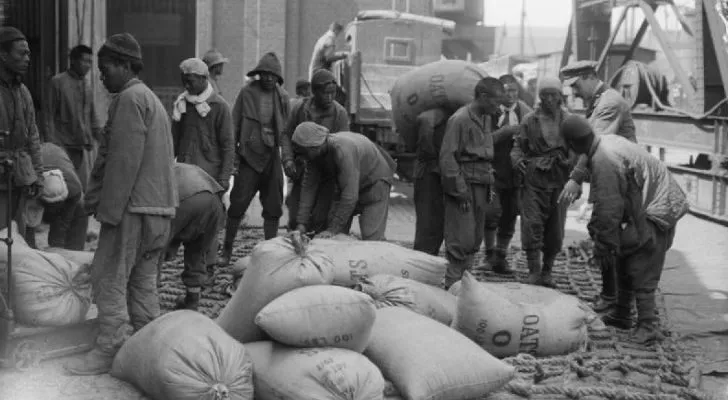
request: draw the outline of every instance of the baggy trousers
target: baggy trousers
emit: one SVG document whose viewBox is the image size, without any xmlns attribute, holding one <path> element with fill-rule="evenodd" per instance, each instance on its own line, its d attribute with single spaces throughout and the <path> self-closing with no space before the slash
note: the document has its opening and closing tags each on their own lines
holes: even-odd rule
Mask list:
<svg viewBox="0 0 728 400">
<path fill-rule="evenodd" d="M 360 231 L 362 240 L 375 241 L 386 241 L 386 228 L 388 216 L 389 201 L 391 190 L 391 183 L 381 180 L 359 192 L 359 199 L 354 212 L 348 221 L 342 233 L 349 234 L 354 216 L 358 215 Z M 336 201 L 331 209 L 332 213 L 336 210 L 337 206 Z M 330 219 L 333 215 L 330 212 Z"/>
<path fill-rule="evenodd" d="M 129 336 L 160 315 L 160 308 L 157 289 L 158 267 L 167 244 L 171 228 L 171 218 L 162 216 L 139 214 L 125 212 L 119 225 L 102 224 L 97 249 L 93 258 L 92 278 L 98 313 L 99 334 L 96 343 L 97 348 L 110 355 L 114 355 Z"/>
<path fill-rule="evenodd" d="M 414 185 L 414 201 L 416 216 L 416 221 L 414 245 L 413 249 L 434 255 L 438 255 L 441 246 L 444 240 L 445 218 L 445 202 L 440 175 L 428 169 L 423 175 L 415 180 Z"/>
<path fill-rule="evenodd" d="M 171 243 L 182 243 L 184 247 L 184 269 L 181 276 L 182 281 L 186 287 L 202 287 L 208 276 L 207 266 L 216 264 L 217 238 L 219 230 L 223 227 L 225 219 L 225 212 L 219 195 L 208 192 L 200 192 L 182 201 L 176 211 L 176 215 L 171 224 Z"/>
<path fill-rule="evenodd" d="M 492 203 L 488 205 L 488 210 L 486 218 L 486 230 L 497 230 L 497 237 L 505 242 L 510 241 L 515 232 L 516 222 L 519 214 L 520 192 L 519 188 L 504 188 L 495 190 L 495 197 Z"/>
<path fill-rule="evenodd" d="M 478 250 L 483 239 L 484 229 L 486 221 L 486 213 L 488 204 L 489 186 L 484 184 L 469 184 L 470 198 L 470 207 L 468 211 L 462 211 L 456 198 L 448 195 L 444 196 L 445 210 L 445 228 L 444 235 L 449 266 L 445 278 L 453 281 L 461 278 L 464 270 L 470 266 L 473 256 Z"/>
<path fill-rule="evenodd" d="M 259 191 L 262 208 L 262 216 L 265 221 L 277 221 L 282 215 L 283 191 L 283 173 L 279 154 L 276 148 L 272 153 L 269 163 L 264 170 L 260 173 L 251 167 L 244 159 L 240 160 L 239 173 L 235 176 L 230 196 L 230 207 L 226 215 L 232 219 L 242 219 L 254 197 Z"/>
<path fill-rule="evenodd" d="M 548 189 L 535 187 L 530 185 L 522 187 L 521 198 L 521 236 L 523 251 L 542 251 L 544 260 L 553 260 L 561 250 L 563 243 L 568 204 L 559 204 L 558 199 L 562 188 Z"/>
<path fill-rule="evenodd" d="M 48 237 L 48 245 L 52 247 L 56 247 L 79 251 L 84 250 L 88 223 L 88 218 L 83 209 L 82 193 L 59 203 L 47 204 L 45 214 L 50 222 Z"/>
<path fill-rule="evenodd" d="M 649 236 L 647 242 L 632 254 L 621 257 L 617 263 L 617 305 L 625 315 L 630 315 L 632 300 L 636 298 L 638 321 L 648 323 L 657 323 L 655 292 L 659 283 L 663 269 L 667 251 L 672 247 L 675 231 L 674 227 L 666 231 L 661 230 L 649 219 L 646 223 L 647 228 L 645 233 Z"/>
</svg>

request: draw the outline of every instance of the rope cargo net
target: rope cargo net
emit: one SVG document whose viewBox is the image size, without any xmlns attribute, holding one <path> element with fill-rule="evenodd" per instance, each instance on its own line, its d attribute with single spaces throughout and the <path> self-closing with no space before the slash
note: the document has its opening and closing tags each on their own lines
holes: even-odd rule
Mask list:
<svg viewBox="0 0 728 400">
<path fill-rule="evenodd" d="M 670 321 L 662 298 L 658 295 L 658 309 L 663 329 L 668 337 L 662 343 L 646 346 L 632 344 L 627 339 L 629 332 L 609 328 L 605 330 L 589 330 L 590 339 L 585 349 L 565 356 L 539 357 L 523 354 L 503 360 L 516 368 L 516 377 L 500 391 L 484 398 L 490 400 L 576 400 L 712 400 L 717 398 L 699 390 L 701 354 L 700 348 L 679 341 L 675 333 L 670 332 Z M 596 299 L 601 289 L 601 278 L 599 267 L 590 260 L 591 242 L 583 241 L 569 246 L 559 255 L 553 269 L 553 278 L 558 290 L 590 303 Z M 231 267 L 216 269 L 213 285 L 203 289 L 198 311 L 211 318 L 216 318 L 235 291 L 236 284 Z M 163 263 L 160 276 L 160 300 L 164 313 L 172 310 L 177 299 L 186 293 L 180 277 L 183 269 L 183 250 L 181 246 L 175 260 Z M 478 280 L 492 282 L 526 282 L 528 271 L 525 258 L 520 249 L 512 246 L 507 257 L 516 274 L 509 276 L 499 275 L 479 269 L 473 272 Z M 231 264 L 250 253 L 255 245 L 264 239 L 262 229 L 245 227 L 236 238 Z M 396 388 L 388 384 L 385 395 L 397 397 Z M 484 265 L 482 249 L 476 257 L 475 265 Z M 400 243 L 400 245 L 411 248 L 412 243 Z"/>
</svg>

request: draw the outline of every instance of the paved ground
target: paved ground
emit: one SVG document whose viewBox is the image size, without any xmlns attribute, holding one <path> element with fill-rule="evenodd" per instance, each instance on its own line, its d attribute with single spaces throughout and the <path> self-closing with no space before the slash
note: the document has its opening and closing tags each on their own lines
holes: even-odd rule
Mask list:
<svg viewBox="0 0 728 400">
<path fill-rule="evenodd" d="M 728 398 L 728 384 L 719 378 L 728 372 L 728 270 L 726 266 L 728 259 L 728 228 L 688 215 L 679 224 L 673 247 L 669 252 L 661 287 L 669 312 L 669 318 L 676 332 L 685 335 L 685 340 L 694 340 L 707 349 L 711 356 L 705 363 L 707 371 L 713 370 L 715 376 L 703 376 L 703 387 L 721 398 Z M 59 371 L 64 359 L 44 363 L 40 368 L 23 373 L 8 371 L 0 372 L 0 400 L 70 399 L 140 399 L 139 394 L 128 385 L 106 376 L 98 378 L 82 377 L 66 377 Z M 388 240 L 411 241 L 414 236 L 414 208 L 412 202 L 412 185 L 398 182 L 393 191 L 387 234 Z M 567 222 L 567 243 L 586 238 L 586 222 L 579 220 L 579 202 L 569 210 Z M 255 200 L 249 211 L 246 223 L 255 226 L 262 226 L 259 201 Z M 356 234 L 359 228 L 355 222 L 353 229 Z M 517 236 L 514 243 L 520 242 Z M 284 216 L 282 224 L 288 219 Z"/>
</svg>

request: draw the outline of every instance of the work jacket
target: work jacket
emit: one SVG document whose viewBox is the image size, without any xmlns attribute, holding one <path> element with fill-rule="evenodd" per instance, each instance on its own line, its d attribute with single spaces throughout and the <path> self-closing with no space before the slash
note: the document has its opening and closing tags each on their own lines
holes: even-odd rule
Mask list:
<svg viewBox="0 0 728 400">
<path fill-rule="evenodd" d="M 99 153 L 92 174 L 86 199 L 95 209 L 97 218 L 100 222 L 115 225 L 120 223 L 125 212 L 173 217 L 178 203 L 178 195 L 173 172 L 174 158 L 173 143 L 168 115 L 159 98 L 140 79 L 131 79 L 114 98 L 109 107 L 107 123 L 100 142 Z"/>
<path fill-rule="evenodd" d="M 174 166 L 176 180 L 180 203 L 198 193 L 207 192 L 217 194 L 224 191 L 223 187 L 218 184 L 215 179 L 205 172 L 203 169 L 196 165 L 178 162 Z"/>
<path fill-rule="evenodd" d="M 516 187 L 518 182 L 512 163 L 510 155 L 513 148 L 515 138 L 520 130 L 519 126 L 512 127 L 507 125 L 508 121 L 504 121 L 503 125 L 498 126 L 497 122 L 503 113 L 502 111 L 492 118 L 494 137 L 494 155 L 493 164 L 495 179 L 495 186 L 500 189 L 508 189 Z M 523 121 L 525 116 L 534 111 L 523 101 L 519 100 L 516 104 L 514 110 L 520 125 Z"/>
<path fill-rule="evenodd" d="M 594 208 L 588 228 L 593 239 L 602 245 L 623 255 L 627 255 L 641 247 L 651 237 L 646 230 L 646 222 L 650 221 L 663 231 L 673 228 L 679 219 L 687 213 L 688 207 L 686 196 L 672 175 L 663 163 L 645 151 L 641 146 L 617 135 L 596 136 L 587 156 L 589 172 L 591 173 L 591 191 L 594 195 Z"/>
<path fill-rule="evenodd" d="M 69 70 L 53 77 L 50 82 L 49 96 L 46 105 L 46 139 L 65 148 L 78 149 L 90 149 L 97 139 L 100 132 L 101 126 L 97 115 L 91 86 L 88 81 L 71 70 Z"/>
<path fill-rule="evenodd" d="M 228 182 L 234 168 L 235 148 L 235 140 L 233 134 L 232 120 L 229 105 L 219 94 L 213 93 L 207 101 L 211 111 L 203 118 L 192 103 L 187 104 L 187 111 L 181 115 L 180 121 L 173 121 L 172 126 L 175 154 L 178 162 L 197 165 L 219 182 Z"/>
</svg>

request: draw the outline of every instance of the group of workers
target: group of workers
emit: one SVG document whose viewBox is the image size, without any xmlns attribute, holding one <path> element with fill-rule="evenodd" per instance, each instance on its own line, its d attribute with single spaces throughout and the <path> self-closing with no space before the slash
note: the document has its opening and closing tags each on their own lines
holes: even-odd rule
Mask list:
<svg viewBox="0 0 728 400">
<path fill-rule="evenodd" d="M 444 240 L 448 265 L 444 287 L 452 285 L 470 268 L 489 268 L 500 274 L 512 274 L 506 255 L 520 214 L 522 248 L 526 255 L 530 284 L 556 287 L 552 272 L 557 255 L 562 251 L 567 208 L 581 196 L 582 183 L 590 181 L 589 203 L 594 204 L 588 231 L 595 244 L 594 255 L 602 270 L 603 288 L 595 307 L 606 324 L 623 329 L 633 328 L 632 306 L 636 299 L 637 324 L 630 338 L 640 344 L 661 339 L 655 302 L 655 293 L 677 222 L 688 210 L 686 196 L 664 164 L 637 144 L 635 128 L 627 101 L 597 77 L 597 62 L 577 61 L 562 68 L 560 77 L 545 77 L 538 80 L 538 99 L 534 110 L 518 98 L 522 87 L 513 75 L 481 79 L 474 88 L 473 101 L 455 111 L 442 108 L 426 111 L 418 116 L 419 137 L 414 197 L 417 217 L 414 249 L 437 255 Z M 569 112 L 564 103 L 563 87 L 570 87 L 574 95 L 583 99 L 586 106 L 586 118 Z M 484 241 L 486 263 L 474 266 L 474 258 Z"/>
<path fill-rule="evenodd" d="M 31 57 L 25 35 L 13 27 L 0 27 L 0 128 L 3 140 L 3 182 L 11 173 L 12 197 L 5 186 L 0 187 L 0 225 L 6 226 L 6 204 L 10 201 L 16 220 L 26 201 L 37 197 L 43 186 L 43 172 L 50 166 L 62 170 L 67 182 L 76 181 L 51 229 L 50 245 L 82 250 L 89 216 L 93 215 L 102 225 L 93 263 L 94 298 L 98 308 L 99 333 L 94 349 L 65 366 L 70 373 L 84 375 L 106 373 L 124 340 L 160 314 L 157 286 L 159 262 L 185 245 L 183 281 L 188 290 L 178 303 L 178 308 L 197 309 L 202 288 L 209 282 L 215 266 L 229 264 L 240 223 L 256 193 L 261 199 L 265 240 L 277 236 L 284 204 L 283 181 L 287 176 L 292 185 L 285 202 L 289 212 L 287 228 L 323 238 L 349 232 L 354 215 L 358 215 L 363 240 L 385 240 L 390 192 L 396 165 L 388 153 L 364 136 L 350 131 L 347 111 L 334 99 L 340 90 L 330 69 L 333 62 L 346 56 L 334 51 L 333 40 L 343 29 L 335 23 L 313 51 L 309 81 L 296 84 L 297 99 L 291 99 L 283 87 L 282 65 L 274 52 L 263 55 L 231 107 L 221 94 L 218 79 L 227 60 L 213 49 L 203 59 L 189 58 L 179 65 L 184 92 L 173 102 L 171 118 L 158 98 L 137 76 L 143 68 L 141 45 L 127 32 L 109 36 L 96 55 L 102 83 L 113 96 L 105 126 L 99 125 L 86 76 L 91 67 L 93 52 L 83 45 L 71 50 L 69 70 L 53 78 L 46 116 L 46 143 L 41 144 L 32 99 L 22 80 Z M 415 248 L 436 255 L 444 240 L 449 263 L 444 286 L 454 284 L 473 263 L 473 258 L 484 240 L 487 264 L 497 273 L 512 274 L 506 255 L 520 213 L 522 246 L 528 258 L 529 283 L 554 287 L 552 268 L 563 243 L 566 209 L 581 193 L 581 184 L 589 179 L 594 212 L 588 229 L 595 242 L 595 255 L 602 265 L 604 286 L 599 307 L 606 323 L 626 329 L 632 327 L 631 303 L 637 299 L 638 319 L 637 340 L 644 342 L 658 338 L 654 294 L 677 221 L 688 210 L 684 195 L 664 165 L 636 144 L 635 131 L 626 102 L 598 78 L 593 62 L 580 62 L 563 68 L 563 82 L 556 78 L 540 79 L 536 110 L 518 100 L 521 87 L 514 76 L 481 79 L 474 88 L 474 101 L 458 110 L 434 109 L 419 115 L 420 137 L 415 187 L 417 221 Z M 563 104 L 562 87 L 566 85 L 587 102 L 587 119 L 568 113 Z M 233 176 L 229 208 L 225 212 L 221 198 Z M 221 257 L 217 258 L 217 234 L 224 227 Z"/>
</svg>

